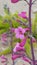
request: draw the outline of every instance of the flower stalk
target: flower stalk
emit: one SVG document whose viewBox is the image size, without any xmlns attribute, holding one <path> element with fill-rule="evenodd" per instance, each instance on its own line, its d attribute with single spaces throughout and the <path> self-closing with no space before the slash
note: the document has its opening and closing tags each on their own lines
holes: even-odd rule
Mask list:
<svg viewBox="0 0 37 65">
<path fill-rule="evenodd" d="M 32 35 L 31 23 L 31 10 L 32 4 L 32 0 L 30 0 L 29 4 L 30 2 L 29 9 L 29 25 L 30 31 L 30 35 Z M 32 41 L 32 40 L 31 36 L 30 38 L 31 50 L 32 55 L 33 65 L 35 65 L 35 60 L 34 53 Z"/>
</svg>

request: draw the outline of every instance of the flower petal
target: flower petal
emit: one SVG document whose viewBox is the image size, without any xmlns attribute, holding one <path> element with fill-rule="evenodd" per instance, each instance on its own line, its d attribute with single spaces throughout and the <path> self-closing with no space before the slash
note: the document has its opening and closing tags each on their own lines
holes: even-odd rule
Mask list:
<svg viewBox="0 0 37 65">
<path fill-rule="evenodd" d="M 19 37 L 20 39 L 24 39 L 24 35 L 21 35 L 20 33 Z"/>
<path fill-rule="evenodd" d="M 18 33 L 14 36 L 17 38 L 20 38 L 19 34 Z"/>
<path fill-rule="evenodd" d="M 15 3 L 19 1 L 20 0 L 11 0 L 11 3 Z"/>
<path fill-rule="evenodd" d="M 16 47 L 19 47 L 19 43 L 18 42 L 13 50 L 13 52 L 16 52 L 17 51 Z"/>
<path fill-rule="evenodd" d="M 27 37 L 25 38 L 21 41 L 20 46 L 23 47 L 26 43 Z"/>
</svg>

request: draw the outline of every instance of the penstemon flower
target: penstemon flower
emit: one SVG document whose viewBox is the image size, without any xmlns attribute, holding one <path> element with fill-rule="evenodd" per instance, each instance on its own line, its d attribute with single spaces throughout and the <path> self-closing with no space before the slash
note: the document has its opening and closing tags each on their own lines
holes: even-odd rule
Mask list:
<svg viewBox="0 0 37 65">
<path fill-rule="evenodd" d="M 25 51 L 24 46 L 26 42 L 25 37 L 22 41 L 22 42 L 16 44 L 15 48 L 13 50 L 14 55 L 13 53 L 12 55 L 12 59 L 14 60 L 22 55 L 24 52 Z M 23 51 L 21 53 L 17 54 L 16 53 L 20 51 Z"/>
<path fill-rule="evenodd" d="M 24 47 L 22 47 L 21 48 L 20 43 L 17 43 L 14 49 L 13 48 L 13 52 L 18 52 L 16 51 L 24 50 Z"/>
<path fill-rule="evenodd" d="M 26 43 L 28 37 L 26 35 L 22 41 L 21 41 L 19 45 L 22 47 L 24 47 L 24 46 Z"/>
<path fill-rule="evenodd" d="M 17 15 L 25 19 L 28 19 L 27 14 L 26 12 L 22 12 Z"/>
<path fill-rule="evenodd" d="M 31 63 L 31 60 L 28 58 L 24 56 L 22 59 L 27 62 L 30 63 Z"/>
<path fill-rule="evenodd" d="M 24 39 L 24 32 L 25 34 L 27 30 L 28 32 L 29 28 L 25 28 L 25 29 L 21 27 L 19 27 L 15 29 L 15 34 L 16 38 Z"/>
</svg>

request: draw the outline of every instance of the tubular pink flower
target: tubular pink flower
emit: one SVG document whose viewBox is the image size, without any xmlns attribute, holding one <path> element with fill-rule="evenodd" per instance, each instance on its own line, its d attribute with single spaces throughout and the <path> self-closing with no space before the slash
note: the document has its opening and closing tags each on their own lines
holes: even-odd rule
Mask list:
<svg viewBox="0 0 37 65">
<path fill-rule="evenodd" d="M 3 59 L 7 60 L 7 58 L 3 55 L 2 54 L 1 59 Z"/>
<path fill-rule="evenodd" d="M 31 63 L 31 60 L 30 59 L 26 57 L 22 57 L 23 60 L 29 63 Z"/>
<path fill-rule="evenodd" d="M 11 3 L 16 3 L 20 0 L 11 0 Z"/>
<path fill-rule="evenodd" d="M 26 37 L 21 41 L 20 46 L 23 47 L 26 43 L 27 37 Z"/>
<path fill-rule="evenodd" d="M 16 38 L 24 39 L 24 33 L 27 33 L 25 32 L 29 29 L 28 28 L 24 29 L 21 27 L 19 27 L 15 29 L 15 34 Z"/>
<path fill-rule="evenodd" d="M 12 55 L 12 60 L 14 60 L 20 57 L 20 55 Z"/>
<path fill-rule="evenodd" d="M 19 16 L 25 19 L 29 19 L 28 18 L 26 14 L 28 13 L 24 12 L 22 12 L 18 14 Z"/>
<path fill-rule="evenodd" d="M 13 48 L 13 52 L 15 52 L 19 51 L 24 50 L 24 47 L 22 47 L 21 48 L 20 43 L 17 43 L 14 49 Z"/>
<path fill-rule="evenodd" d="M 3 54 L 1 57 L 1 62 L 4 63 L 8 60 L 7 59 Z"/>
<path fill-rule="evenodd" d="M 29 28 L 25 28 L 25 32 L 29 31 L 30 29 Z"/>
</svg>

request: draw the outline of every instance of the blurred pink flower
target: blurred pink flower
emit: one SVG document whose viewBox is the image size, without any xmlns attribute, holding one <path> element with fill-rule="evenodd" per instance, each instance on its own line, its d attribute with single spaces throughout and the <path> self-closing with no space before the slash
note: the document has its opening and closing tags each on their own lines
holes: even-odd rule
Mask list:
<svg viewBox="0 0 37 65">
<path fill-rule="evenodd" d="M 15 3 L 19 1 L 20 0 L 11 0 L 11 3 Z"/>
<path fill-rule="evenodd" d="M 13 55 L 12 56 L 12 60 L 14 60 L 20 57 L 20 55 L 15 55 L 17 54 Z"/>
<path fill-rule="evenodd" d="M 14 59 L 21 57 L 21 55 L 23 55 L 25 51 L 24 46 L 26 42 L 27 37 L 25 40 L 25 38 L 20 42 L 22 43 L 17 43 L 14 49 L 13 50 L 13 51 L 15 54 L 12 55 L 12 60 L 16 60 Z M 16 53 L 19 52 L 18 56 Z M 18 51 L 23 51 L 21 53 Z"/>
<path fill-rule="evenodd" d="M 3 55 L 1 57 L 1 62 L 3 63 L 7 62 L 7 58 Z"/>
<path fill-rule="evenodd" d="M 31 60 L 28 58 L 24 56 L 25 57 L 22 57 L 23 60 L 29 63 L 31 63 Z"/>
<path fill-rule="evenodd" d="M 22 47 L 21 48 L 20 43 L 17 43 L 14 49 L 13 48 L 13 52 L 15 52 L 19 51 L 24 50 L 24 47 Z"/>
<path fill-rule="evenodd" d="M 19 16 L 25 19 L 29 19 L 28 18 L 26 14 L 28 13 L 24 12 L 22 12 L 18 14 Z"/>
<path fill-rule="evenodd" d="M 5 43 L 7 40 L 7 36 L 5 32 L 3 35 L 2 33 L 2 39 L 1 37 L 2 43 Z"/>
<path fill-rule="evenodd" d="M 24 39 L 24 32 L 25 34 L 27 30 L 28 32 L 29 28 L 25 28 L 25 29 L 21 27 L 19 27 L 15 29 L 15 34 L 16 38 Z"/>
<path fill-rule="evenodd" d="M 21 41 L 20 46 L 23 47 L 26 43 L 27 37 L 26 37 Z"/>
</svg>

